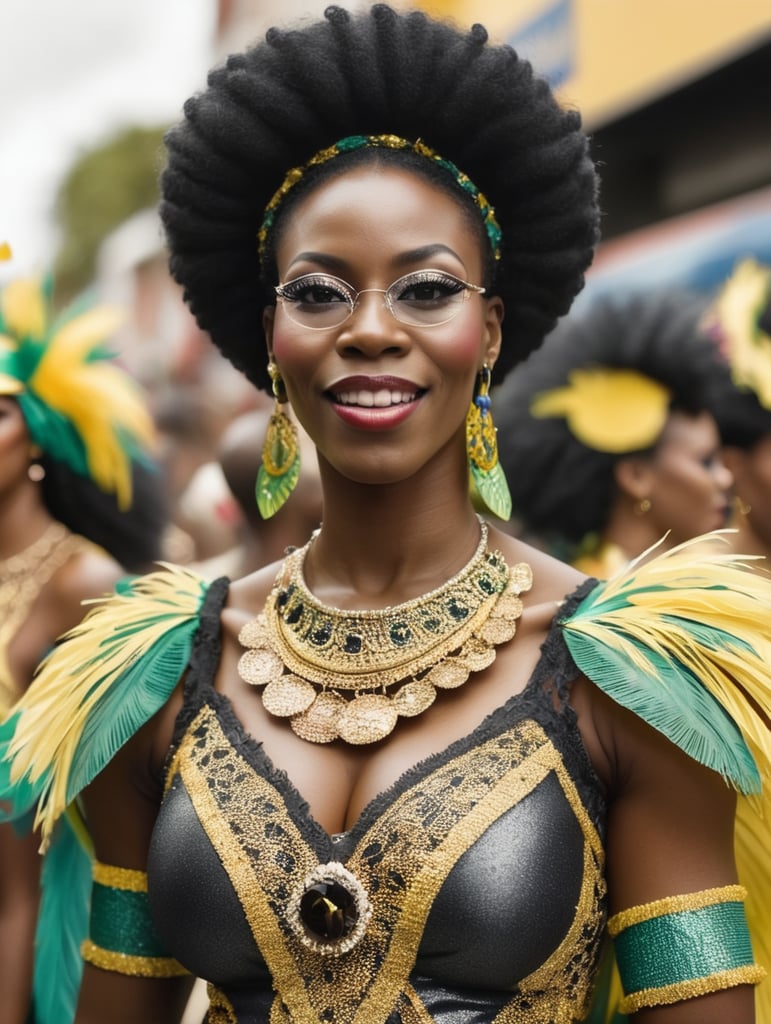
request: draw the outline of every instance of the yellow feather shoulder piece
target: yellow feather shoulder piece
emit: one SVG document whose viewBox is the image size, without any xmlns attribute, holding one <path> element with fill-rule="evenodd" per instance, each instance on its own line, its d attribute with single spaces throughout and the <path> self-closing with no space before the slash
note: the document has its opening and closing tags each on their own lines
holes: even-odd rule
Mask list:
<svg viewBox="0 0 771 1024">
<path fill-rule="evenodd" d="M 726 531 L 715 531 L 652 558 L 651 548 L 613 579 L 597 585 L 562 625 L 565 641 L 578 667 L 613 699 L 640 715 L 695 759 L 719 772 L 743 793 L 757 793 L 771 772 L 771 640 L 767 618 L 771 605 L 771 577 L 760 560 L 727 551 Z"/>
</svg>

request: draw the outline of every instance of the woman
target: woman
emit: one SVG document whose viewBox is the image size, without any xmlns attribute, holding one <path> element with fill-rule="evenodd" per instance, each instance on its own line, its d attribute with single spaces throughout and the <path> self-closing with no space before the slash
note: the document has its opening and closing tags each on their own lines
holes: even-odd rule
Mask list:
<svg viewBox="0 0 771 1024">
<path fill-rule="evenodd" d="M 704 319 L 704 329 L 717 343 L 730 368 L 731 379 L 725 381 L 715 401 L 715 410 L 724 446 L 721 456 L 733 475 L 735 492 L 733 525 L 737 531 L 731 540 L 735 550 L 761 555 L 767 559 L 771 553 L 771 269 L 750 259 L 739 264 L 714 301 Z"/>
<path fill-rule="evenodd" d="M 61 810 L 80 791 L 97 858 L 77 1022 L 177 1020 L 194 974 L 210 981 L 209 1022 L 575 1021 L 589 1011 L 609 907 L 623 968 L 634 968 L 653 928 L 668 949 L 675 916 L 715 941 L 686 943 L 686 957 L 667 957 L 659 977 L 626 972 L 628 1006 L 649 1022 L 753 1021 L 753 985 L 762 975 L 749 946 L 731 845 L 735 797 L 719 774 L 752 791 L 767 760 L 761 725 L 734 734 L 740 696 L 713 654 L 724 594 L 736 610 L 769 595 L 759 576 L 720 559 L 721 584 L 698 627 L 673 615 L 656 644 L 656 672 L 646 677 L 642 617 L 622 613 L 614 646 L 599 613 L 605 591 L 570 568 L 482 524 L 468 490 L 505 515 L 507 495 L 495 459 L 488 386 L 538 343 L 578 290 L 596 237 L 595 177 L 576 113 L 561 111 L 546 85 L 508 49 L 489 46 L 481 26 L 464 33 L 442 22 L 377 6 L 357 16 L 329 7 L 323 21 L 280 33 L 216 71 L 169 138 L 162 207 L 174 270 L 202 327 L 251 379 L 277 397 L 256 491 L 264 515 L 277 511 L 300 472 L 286 402 L 318 448 L 324 523 L 304 548 L 231 586 L 171 570 L 150 575 L 99 607 L 49 661 L 0 737 L 8 746 L 6 794 L 17 816 L 37 800 L 43 834 L 56 852 Z M 635 588 L 668 611 L 681 564 L 689 562 L 688 585 L 713 578 L 709 551 L 697 565 L 675 554 L 623 583 L 609 598 L 621 610 Z M 747 643 L 730 669 L 767 710 L 766 640 L 737 614 L 733 625 Z M 44 752 L 33 708 L 53 703 L 67 741 Z M 679 713 L 660 678 L 701 708 L 701 715 Z M 685 649 L 700 658 L 701 681 L 677 663 Z M 633 687 L 614 662 L 637 650 Z M 645 722 L 640 704 L 658 707 L 657 729 Z M 66 696 L 54 683 L 68 663 Z M 726 713 L 709 692 L 723 687 Z M 254 343 L 261 322 L 267 351 Z"/>
<path fill-rule="evenodd" d="M 116 367 L 109 365 L 98 349 L 115 325 L 115 311 L 93 309 L 49 325 L 46 298 L 36 281 L 18 280 L 8 284 L 0 297 L 0 710 L 2 717 L 30 683 L 36 666 L 60 635 L 76 625 L 84 615 L 82 601 L 108 594 L 126 570 L 145 571 L 158 556 L 157 541 L 163 520 L 160 486 L 136 460 L 151 438 L 151 423 L 139 395 Z M 37 911 L 39 871 L 38 838 L 21 839 L 6 825 L 0 827 L 0 978 L 2 1024 L 22 1024 L 27 1018 L 31 987 L 33 940 Z"/>
<path fill-rule="evenodd" d="M 514 505 L 528 529 L 539 532 L 542 541 L 589 574 L 606 579 L 663 538 L 662 549 L 670 549 L 690 538 L 726 526 L 733 478 L 721 459 L 718 429 L 711 408 L 714 390 L 726 377 L 724 365 L 698 331 L 699 308 L 694 297 L 674 288 L 619 297 L 595 299 L 581 314 L 573 313 L 507 381 L 496 398 L 502 462 L 510 480 Z"/>
</svg>

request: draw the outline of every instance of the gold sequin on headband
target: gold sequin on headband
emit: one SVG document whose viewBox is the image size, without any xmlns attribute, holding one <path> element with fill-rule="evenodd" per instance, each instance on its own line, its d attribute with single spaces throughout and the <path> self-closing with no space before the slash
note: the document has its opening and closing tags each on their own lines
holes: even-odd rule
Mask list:
<svg viewBox="0 0 771 1024">
<path fill-rule="evenodd" d="M 318 152 L 303 166 L 291 168 L 265 208 L 262 223 L 258 233 L 258 247 L 260 262 L 264 262 L 267 240 L 278 210 L 286 196 L 310 168 L 326 163 L 342 154 L 364 148 L 383 148 L 397 150 L 408 150 L 426 158 L 442 168 L 450 175 L 457 185 L 471 197 L 478 208 L 496 260 L 500 259 L 500 246 L 502 234 L 493 209 L 484 195 L 458 167 L 419 140 L 412 142 L 395 135 L 385 134 L 381 135 L 361 135 L 349 136 Z"/>
</svg>

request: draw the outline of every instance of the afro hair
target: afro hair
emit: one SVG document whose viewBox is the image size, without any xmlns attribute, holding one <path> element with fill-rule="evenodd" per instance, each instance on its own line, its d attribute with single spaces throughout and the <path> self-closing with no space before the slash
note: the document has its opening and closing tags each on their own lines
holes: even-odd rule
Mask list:
<svg viewBox="0 0 771 1024">
<path fill-rule="evenodd" d="M 329 6 L 323 18 L 289 30 L 270 29 L 264 41 L 210 71 L 207 88 L 186 102 L 183 120 L 167 133 L 168 162 L 162 176 L 161 214 L 170 253 L 170 268 L 198 322 L 226 357 L 257 386 L 270 391 L 264 352 L 257 343 L 265 307 L 274 303 L 272 268 L 259 266 L 257 237 L 266 206 L 290 168 L 305 165 L 315 153 L 350 135 L 392 134 L 422 142 L 458 166 L 491 201 L 504 236 L 494 289 L 505 302 L 504 346 L 496 368 L 496 380 L 537 346 L 571 305 L 591 261 L 598 231 L 597 180 L 578 112 L 561 108 L 547 83 L 508 46 L 490 45 L 485 28 L 475 24 L 468 32 L 419 12 L 398 12 L 383 3 L 357 14 Z M 400 160 L 413 154 L 378 152 L 376 159 Z"/>
<path fill-rule="evenodd" d="M 727 377 L 727 370 L 715 347 L 700 333 L 701 298 L 679 289 L 661 289 L 653 292 L 597 298 L 580 311 L 572 313 L 493 395 L 500 459 L 509 481 L 515 512 L 544 537 L 556 542 L 578 543 L 590 534 L 601 532 L 607 521 L 615 489 L 614 466 L 624 456 L 596 450 L 576 439 L 563 416 L 537 418 L 530 412 L 534 395 L 567 385 L 570 371 L 594 367 L 632 369 L 662 384 L 670 393 L 669 409 L 695 415 L 711 408 L 716 390 Z"/>
</svg>

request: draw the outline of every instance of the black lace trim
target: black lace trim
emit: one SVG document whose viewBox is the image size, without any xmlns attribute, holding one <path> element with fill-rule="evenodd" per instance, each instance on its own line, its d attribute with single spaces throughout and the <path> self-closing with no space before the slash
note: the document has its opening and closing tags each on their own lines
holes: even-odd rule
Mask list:
<svg viewBox="0 0 771 1024">
<path fill-rule="evenodd" d="M 564 718 L 567 727 L 559 731 L 563 741 L 562 752 L 565 758 L 565 765 L 572 777 L 585 779 L 587 784 L 581 791 L 587 811 L 604 842 L 607 799 L 604 783 L 598 777 L 582 739 L 577 723 L 577 715 L 570 701 L 571 687 L 580 674 L 565 642 L 562 629 L 563 623 L 573 615 L 577 608 L 600 581 L 590 578 L 581 583 L 561 604 L 541 649 L 542 654 L 528 686 L 549 696 L 543 707 L 553 713 L 547 721 L 554 729 L 558 717 Z"/>
<path fill-rule="evenodd" d="M 210 584 L 199 613 L 199 625 L 194 638 L 190 660 L 183 684 L 183 707 L 176 719 L 171 747 L 170 758 L 186 731 L 188 726 L 213 687 L 221 655 L 222 642 L 220 617 L 229 591 L 230 581 L 225 577 L 220 577 Z"/>
</svg>

